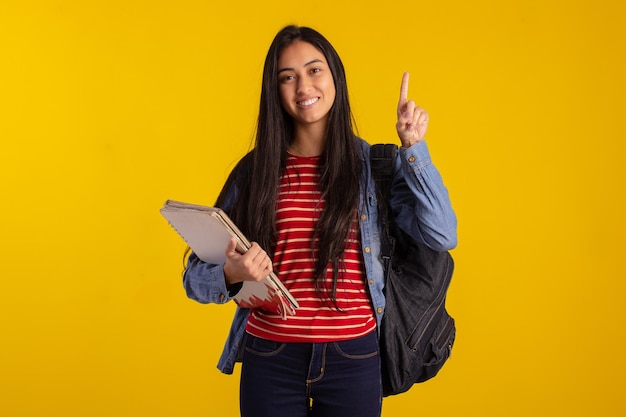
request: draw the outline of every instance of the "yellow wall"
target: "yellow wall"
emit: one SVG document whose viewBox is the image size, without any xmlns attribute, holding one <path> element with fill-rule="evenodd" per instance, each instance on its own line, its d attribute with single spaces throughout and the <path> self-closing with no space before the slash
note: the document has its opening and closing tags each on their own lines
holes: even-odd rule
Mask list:
<svg viewBox="0 0 626 417">
<path fill-rule="evenodd" d="M 167 198 L 211 204 L 234 161 L 248 149 L 255 121 L 263 57 L 275 32 L 289 22 L 317 27 L 335 44 L 347 69 L 351 97 L 361 135 L 371 142 L 395 141 L 395 109 L 402 70 L 412 71 L 410 95 L 431 112 L 430 149 L 451 193 L 459 219 L 459 247 L 453 252 L 458 265 L 449 297 L 449 308 L 458 321 L 458 340 L 451 360 L 435 380 L 414 388 L 410 393 L 385 401 L 384 416 L 625 416 L 623 381 L 626 373 L 625 296 L 626 171 L 625 84 L 626 3 L 620 0 L 573 0 L 385 2 L 374 7 L 361 1 L 273 2 L 161 1 L 35 1 L 5 0 L 0 3 L 0 165 L 2 229 L 0 271 L 0 416 L 238 416 L 238 376 L 222 376 L 215 368 L 234 306 L 201 305 L 187 300 L 181 286 L 182 243 L 157 211 Z"/>
</svg>

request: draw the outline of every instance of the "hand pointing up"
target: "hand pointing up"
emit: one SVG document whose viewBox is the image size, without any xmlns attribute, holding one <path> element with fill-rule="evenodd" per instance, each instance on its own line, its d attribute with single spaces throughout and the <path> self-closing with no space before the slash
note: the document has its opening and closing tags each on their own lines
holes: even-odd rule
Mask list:
<svg viewBox="0 0 626 417">
<path fill-rule="evenodd" d="M 403 75 L 398 106 L 398 120 L 396 126 L 397 132 L 403 147 L 407 148 L 416 143 L 424 139 L 428 124 L 429 117 L 427 112 L 422 108 L 416 105 L 414 101 L 408 99 L 409 73 L 405 72 Z"/>
</svg>

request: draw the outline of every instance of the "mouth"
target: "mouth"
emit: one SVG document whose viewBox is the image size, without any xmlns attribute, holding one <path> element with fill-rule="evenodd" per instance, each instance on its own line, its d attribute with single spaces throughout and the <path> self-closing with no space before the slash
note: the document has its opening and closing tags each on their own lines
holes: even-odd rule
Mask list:
<svg viewBox="0 0 626 417">
<path fill-rule="evenodd" d="M 319 97 L 315 97 L 301 101 L 296 102 L 297 105 L 303 107 L 307 107 L 312 105 L 319 101 Z"/>
</svg>

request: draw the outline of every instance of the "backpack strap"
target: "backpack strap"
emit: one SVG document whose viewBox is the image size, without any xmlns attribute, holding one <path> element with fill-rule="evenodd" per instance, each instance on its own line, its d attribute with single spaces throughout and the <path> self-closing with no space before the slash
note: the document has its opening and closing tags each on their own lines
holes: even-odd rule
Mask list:
<svg viewBox="0 0 626 417">
<path fill-rule="evenodd" d="M 383 261 L 385 275 L 385 279 L 387 279 L 391 265 L 391 258 L 395 245 L 395 239 L 392 234 L 391 230 L 393 221 L 389 203 L 390 197 L 390 193 L 394 172 L 397 146 L 393 144 L 375 144 L 370 147 L 370 163 L 372 176 L 375 184 L 377 204 L 381 228 L 381 257 Z"/>
</svg>

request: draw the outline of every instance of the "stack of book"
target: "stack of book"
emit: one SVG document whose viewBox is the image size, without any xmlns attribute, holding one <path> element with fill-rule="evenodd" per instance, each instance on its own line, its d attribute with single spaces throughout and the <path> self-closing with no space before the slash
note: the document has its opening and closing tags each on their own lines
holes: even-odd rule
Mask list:
<svg viewBox="0 0 626 417">
<path fill-rule="evenodd" d="M 204 262 L 217 265 L 223 264 L 226 260 L 225 250 L 233 237 L 237 243 L 237 251 L 243 255 L 250 247 L 250 243 L 237 227 L 220 208 L 185 203 L 168 199 L 160 211 L 170 224 L 191 248 L 196 255 Z M 241 289 L 234 297 L 235 302 L 242 308 L 258 308 L 280 315 L 284 318 L 289 315 L 294 315 L 298 305 L 296 300 L 283 285 L 276 275 L 272 272 L 264 279 L 260 281 L 244 281 Z"/>
</svg>

